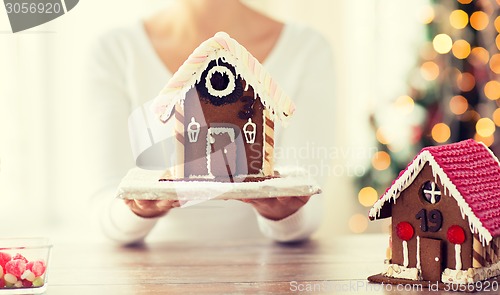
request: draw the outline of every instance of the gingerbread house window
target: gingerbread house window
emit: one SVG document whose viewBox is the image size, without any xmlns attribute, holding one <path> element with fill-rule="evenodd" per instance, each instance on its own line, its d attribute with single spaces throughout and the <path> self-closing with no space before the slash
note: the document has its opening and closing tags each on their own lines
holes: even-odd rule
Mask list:
<svg viewBox="0 0 500 295">
<path fill-rule="evenodd" d="M 235 77 L 231 71 L 227 67 L 221 66 L 215 66 L 208 71 L 206 80 L 205 85 L 208 91 L 212 96 L 217 97 L 222 97 L 226 96 L 230 94 L 234 91 L 235 87 Z"/>
<path fill-rule="evenodd" d="M 234 103 L 243 95 L 243 88 L 241 80 L 237 75 L 234 67 L 220 59 L 210 62 L 206 69 L 202 74 L 200 82 L 195 85 L 197 89 L 203 98 L 208 100 L 212 104 L 217 106 Z"/>
<path fill-rule="evenodd" d="M 426 181 L 423 185 L 421 190 L 422 190 L 423 199 L 432 204 L 434 204 L 440 201 L 441 197 L 441 192 L 439 188 L 435 182 L 431 181 Z"/>
</svg>

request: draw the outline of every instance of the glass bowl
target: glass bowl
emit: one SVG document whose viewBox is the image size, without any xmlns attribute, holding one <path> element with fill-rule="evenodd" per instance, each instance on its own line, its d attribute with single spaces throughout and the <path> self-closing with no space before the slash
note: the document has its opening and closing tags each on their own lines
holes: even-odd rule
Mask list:
<svg viewBox="0 0 500 295">
<path fill-rule="evenodd" d="M 52 246 L 47 238 L 0 238 L 0 294 L 38 294 L 46 292 L 48 275 L 47 274 L 50 251 Z"/>
</svg>

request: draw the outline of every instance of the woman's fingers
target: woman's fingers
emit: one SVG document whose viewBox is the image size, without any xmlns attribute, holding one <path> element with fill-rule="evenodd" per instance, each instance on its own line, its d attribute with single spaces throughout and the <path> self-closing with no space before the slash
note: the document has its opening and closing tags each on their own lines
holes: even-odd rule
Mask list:
<svg viewBox="0 0 500 295">
<path fill-rule="evenodd" d="M 298 197 L 281 197 L 269 198 L 247 199 L 241 201 L 251 204 L 263 217 L 274 220 L 279 220 L 291 215 L 307 203 L 311 196 L 302 196 Z"/>
<path fill-rule="evenodd" d="M 163 200 L 158 202 L 157 206 L 161 208 L 173 208 L 180 207 L 180 203 L 179 200 Z"/>
<path fill-rule="evenodd" d="M 125 200 L 126 205 L 137 215 L 144 217 L 157 217 L 162 216 L 168 212 L 171 209 L 175 207 L 179 207 L 180 205 L 178 200 L 140 200 L 134 199 L 136 200 Z"/>
<path fill-rule="evenodd" d="M 310 196 L 301 196 L 299 197 L 280 197 L 276 198 L 280 203 L 286 205 L 294 207 L 297 206 L 302 206 L 308 202 L 310 198 Z"/>
<path fill-rule="evenodd" d="M 152 200 L 135 200 L 135 204 L 137 208 L 145 210 L 150 210 L 155 208 L 158 201 Z"/>
</svg>

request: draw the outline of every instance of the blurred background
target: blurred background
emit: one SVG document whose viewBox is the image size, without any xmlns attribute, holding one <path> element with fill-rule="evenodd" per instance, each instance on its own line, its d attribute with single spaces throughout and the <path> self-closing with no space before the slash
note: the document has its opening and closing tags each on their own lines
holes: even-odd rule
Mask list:
<svg viewBox="0 0 500 295">
<path fill-rule="evenodd" d="M 318 235 L 358 234 L 385 231 L 388 222 L 369 223 L 367 217 L 369 208 L 397 175 L 422 147 L 473 138 L 484 142 L 497 153 L 500 141 L 497 130 L 500 125 L 499 99 L 500 95 L 500 35 L 499 0 L 419 0 L 409 1 L 387 0 L 309 0 L 246 0 L 248 4 L 278 19 L 305 23 L 322 32 L 332 45 L 337 80 L 335 94 L 339 102 L 335 115 L 336 123 L 325 136 L 336 136 L 338 155 L 332 159 L 333 172 L 325 189 L 327 218 Z M 79 91 L 85 58 L 91 43 L 100 34 L 114 27 L 129 23 L 168 4 L 169 0 L 106 0 L 85 0 L 65 15 L 51 22 L 13 35 L 3 6 L 0 11 L 0 235 L 39 235 L 65 233 L 91 234 L 87 213 L 91 185 L 88 176 L 92 163 L 84 156 L 89 143 L 83 142 L 82 135 L 86 129 L 86 119 L 81 111 L 83 106 Z"/>
</svg>

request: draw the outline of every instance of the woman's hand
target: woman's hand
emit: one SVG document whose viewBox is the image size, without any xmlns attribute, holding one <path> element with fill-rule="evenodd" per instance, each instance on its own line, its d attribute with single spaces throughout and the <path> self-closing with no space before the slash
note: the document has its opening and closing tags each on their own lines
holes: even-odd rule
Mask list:
<svg viewBox="0 0 500 295">
<path fill-rule="evenodd" d="M 256 199 L 241 199 L 241 201 L 251 204 L 258 212 L 262 216 L 268 219 L 275 220 L 280 220 L 285 218 L 291 215 L 299 210 L 303 206 L 307 203 L 311 196 L 302 196 L 300 197 L 283 197 Z"/>
<path fill-rule="evenodd" d="M 130 208 L 132 212 L 141 217 L 146 218 L 152 218 L 164 216 L 170 209 L 181 206 L 180 205 L 178 200 L 138 200 L 135 199 L 131 200 L 125 200 L 126 205 Z"/>
</svg>

